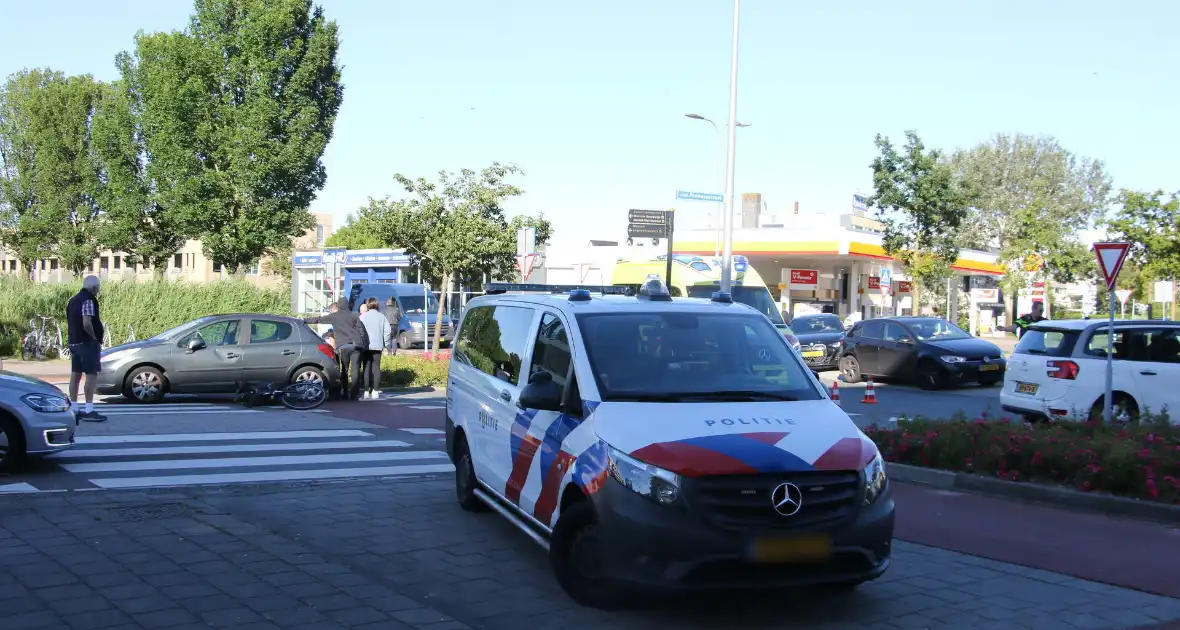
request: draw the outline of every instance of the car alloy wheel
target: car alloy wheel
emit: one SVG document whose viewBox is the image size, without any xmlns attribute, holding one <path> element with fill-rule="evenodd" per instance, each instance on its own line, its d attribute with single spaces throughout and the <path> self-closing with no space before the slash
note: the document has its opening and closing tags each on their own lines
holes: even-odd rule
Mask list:
<svg viewBox="0 0 1180 630">
<path fill-rule="evenodd" d="M 295 382 L 310 382 L 324 385 L 324 380 L 318 371 L 312 370 L 306 370 L 298 374 L 295 379 Z"/>
<path fill-rule="evenodd" d="M 163 385 L 159 376 L 153 372 L 147 371 L 140 371 L 132 378 L 131 388 L 133 395 L 138 399 L 144 401 L 156 398 Z"/>
<path fill-rule="evenodd" d="M 9 458 L 10 442 L 9 437 L 3 425 L 0 423 L 0 471 L 4 471 L 9 463 Z"/>
</svg>

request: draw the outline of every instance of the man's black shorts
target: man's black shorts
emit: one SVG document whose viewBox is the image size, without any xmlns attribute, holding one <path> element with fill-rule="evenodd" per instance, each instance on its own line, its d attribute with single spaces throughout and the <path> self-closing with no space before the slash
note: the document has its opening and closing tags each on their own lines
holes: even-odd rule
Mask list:
<svg viewBox="0 0 1180 630">
<path fill-rule="evenodd" d="M 100 355 L 101 351 L 100 344 L 96 341 L 88 341 L 82 343 L 70 344 L 71 368 L 71 373 L 92 374 L 96 374 L 100 372 Z"/>
</svg>

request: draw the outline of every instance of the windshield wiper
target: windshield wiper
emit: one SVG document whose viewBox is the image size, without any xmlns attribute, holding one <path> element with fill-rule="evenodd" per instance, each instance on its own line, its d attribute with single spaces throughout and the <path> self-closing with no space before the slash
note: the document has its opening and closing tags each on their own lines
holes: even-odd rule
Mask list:
<svg viewBox="0 0 1180 630">
<path fill-rule="evenodd" d="M 621 396 L 612 396 L 610 400 L 619 401 L 646 402 L 675 402 L 706 401 L 779 401 L 793 402 L 798 401 L 797 397 L 778 393 L 754 390 L 724 390 L 712 392 L 676 392 L 672 393 L 632 394 Z"/>
</svg>

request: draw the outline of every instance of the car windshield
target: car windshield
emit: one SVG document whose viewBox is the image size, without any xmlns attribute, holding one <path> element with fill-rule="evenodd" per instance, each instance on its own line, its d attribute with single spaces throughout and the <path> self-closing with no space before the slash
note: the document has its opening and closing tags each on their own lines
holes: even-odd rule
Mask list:
<svg viewBox="0 0 1180 630">
<path fill-rule="evenodd" d="M 436 313 L 439 305 L 438 301 L 432 294 L 427 301 L 423 295 L 401 295 L 399 300 L 405 313 Z"/>
<path fill-rule="evenodd" d="M 158 341 L 165 340 L 184 330 L 194 326 L 200 326 L 213 320 L 216 316 L 206 316 L 183 324 L 160 333 L 150 338 L 149 341 Z"/>
<path fill-rule="evenodd" d="M 734 301 L 750 306 L 767 317 L 776 325 L 781 325 L 785 324 L 778 307 L 765 287 L 757 286 L 732 286 L 731 291 L 731 296 Z M 687 287 L 688 297 L 699 298 L 711 298 L 712 294 L 720 290 L 718 285 L 691 285 Z"/>
<path fill-rule="evenodd" d="M 937 319 L 912 320 L 905 323 L 919 341 L 941 341 L 971 338 L 971 335 L 948 321 Z"/>
<path fill-rule="evenodd" d="M 578 315 L 578 320 L 591 368 L 604 401 L 681 402 L 818 400 L 822 398 L 805 366 L 785 342 L 780 332 L 762 317 L 724 313 L 655 312 L 651 313 L 611 313 Z"/>
<path fill-rule="evenodd" d="M 837 317 L 833 315 L 822 315 L 820 316 L 804 316 L 795 318 L 792 322 L 793 328 L 796 334 L 805 335 L 812 333 L 844 332 L 844 327 L 842 321 Z"/>
</svg>

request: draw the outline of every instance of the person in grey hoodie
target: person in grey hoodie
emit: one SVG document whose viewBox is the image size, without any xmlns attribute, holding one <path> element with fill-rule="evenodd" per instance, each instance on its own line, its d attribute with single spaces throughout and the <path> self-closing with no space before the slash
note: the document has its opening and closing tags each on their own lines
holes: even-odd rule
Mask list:
<svg viewBox="0 0 1180 630">
<path fill-rule="evenodd" d="M 361 395 L 370 399 L 376 399 L 380 396 L 378 391 L 381 371 L 381 358 L 383 350 L 392 344 L 392 330 L 387 318 L 379 309 L 379 304 L 376 298 L 371 297 L 366 301 L 360 320 L 366 330 L 369 343 L 361 358 L 361 364 L 364 376 L 362 382 L 367 392 L 363 391 Z"/>
</svg>

